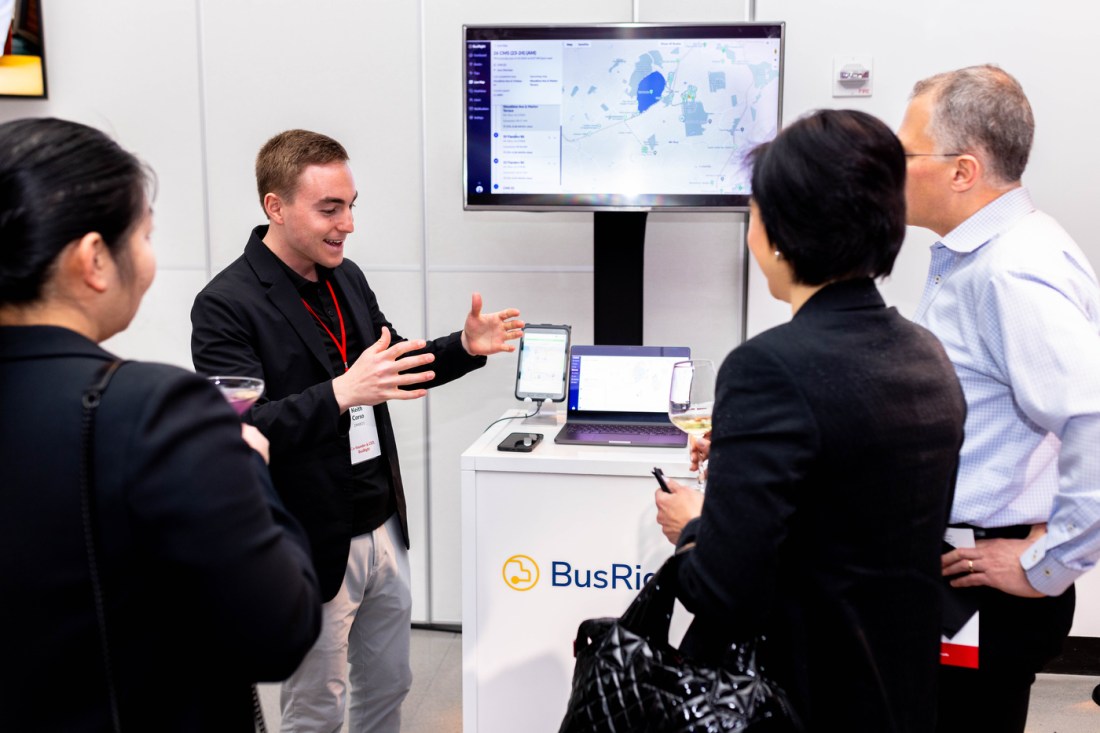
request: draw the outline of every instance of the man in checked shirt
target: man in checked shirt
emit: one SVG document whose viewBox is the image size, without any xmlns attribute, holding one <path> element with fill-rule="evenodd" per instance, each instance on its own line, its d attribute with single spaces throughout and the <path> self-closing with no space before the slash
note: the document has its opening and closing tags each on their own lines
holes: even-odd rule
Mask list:
<svg viewBox="0 0 1100 733">
<path fill-rule="evenodd" d="M 959 376 L 969 408 L 951 519 L 952 526 L 973 527 L 977 547 L 953 549 L 943 555 L 943 572 L 960 601 L 979 611 L 978 668 L 941 667 L 938 731 L 1024 731 L 1031 683 L 1044 664 L 1059 653 L 1073 621 L 1075 579 L 1092 567 L 1100 555 L 1100 291 L 1094 271 L 1072 238 L 1050 217 L 1038 211 L 1020 180 L 1028 159 L 1035 125 L 1030 106 L 1018 81 L 996 66 L 978 66 L 940 74 L 917 83 L 898 134 L 908 158 L 907 195 L 909 225 L 928 228 L 941 237 L 932 247 L 930 270 L 915 319 L 939 336 Z"/>
</svg>

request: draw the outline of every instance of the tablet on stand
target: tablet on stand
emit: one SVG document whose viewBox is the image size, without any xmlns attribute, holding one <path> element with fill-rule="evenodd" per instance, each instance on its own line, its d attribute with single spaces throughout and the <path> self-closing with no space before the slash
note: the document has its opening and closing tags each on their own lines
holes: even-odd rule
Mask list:
<svg viewBox="0 0 1100 733">
<path fill-rule="evenodd" d="M 515 391 L 516 399 L 541 403 L 541 408 L 535 415 L 524 420 L 524 425 L 556 425 L 558 421 L 557 411 L 552 405 L 565 399 L 567 392 L 567 382 L 571 328 L 567 325 L 533 324 L 525 326 L 519 350 Z"/>
</svg>

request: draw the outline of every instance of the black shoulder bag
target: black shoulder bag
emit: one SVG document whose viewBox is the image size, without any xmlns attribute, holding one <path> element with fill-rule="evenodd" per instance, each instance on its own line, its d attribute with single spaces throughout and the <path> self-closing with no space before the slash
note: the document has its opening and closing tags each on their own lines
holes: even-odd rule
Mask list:
<svg viewBox="0 0 1100 733">
<path fill-rule="evenodd" d="M 571 694 L 559 733 L 714 733 L 721 730 L 751 733 L 799 731 L 803 730 L 782 689 L 768 679 L 756 660 L 756 641 L 730 646 L 721 665 L 710 666 L 694 663 L 669 644 L 668 634 L 676 593 L 681 551 L 665 562 L 620 618 L 589 619 L 580 624 L 574 646 L 576 661 Z"/>
<path fill-rule="evenodd" d="M 81 431 L 82 439 L 82 451 L 80 473 L 81 506 L 84 535 L 102 656 L 107 683 L 112 731 L 116 733 L 121 733 L 118 699 L 112 666 L 107 631 L 104 597 L 97 559 L 100 550 L 99 539 L 93 520 L 96 511 L 94 485 L 94 437 L 95 413 L 112 378 L 124 361 L 117 360 L 108 363 L 100 370 L 92 384 L 82 396 L 83 414 Z M 256 687 L 252 685 L 252 701 L 256 732 L 266 733 L 266 727 Z"/>
</svg>

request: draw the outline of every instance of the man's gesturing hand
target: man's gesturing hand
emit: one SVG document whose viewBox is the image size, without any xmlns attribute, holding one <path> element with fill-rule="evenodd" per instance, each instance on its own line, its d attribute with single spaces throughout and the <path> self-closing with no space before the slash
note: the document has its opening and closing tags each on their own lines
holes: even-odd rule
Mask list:
<svg viewBox="0 0 1100 733">
<path fill-rule="evenodd" d="M 404 354 L 426 347 L 424 340 L 409 340 L 390 346 L 391 336 L 389 329 L 383 326 L 381 337 L 360 355 L 345 374 L 335 378 L 332 383 L 335 397 L 342 413 L 352 406 L 361 405 L 373 406 L 394 399 L 408 400 L 421 398 L 427 393 L 426 389 L 404 390 L 399 387 L 430 381 L 436 376 L 432 370 L 405 374 L 407 370 L 431 363 L 434 359 L 434 354 L 423 354 L 401 359 Z"/>
<path fill-rule="evenodd" d="M 508 342 L 522 337 L 524 322 L 518 318 L 520 312 L 515 308 L 487 314 L 482 313 L 483 302 L 480 293 L 474 292 L 471 299 L 471 309 L 466 318 L 461 337 L 462 345 L 469 354 L 487 356 L 502 352 L 514 352 L 516 347 Z"/>
</svg>

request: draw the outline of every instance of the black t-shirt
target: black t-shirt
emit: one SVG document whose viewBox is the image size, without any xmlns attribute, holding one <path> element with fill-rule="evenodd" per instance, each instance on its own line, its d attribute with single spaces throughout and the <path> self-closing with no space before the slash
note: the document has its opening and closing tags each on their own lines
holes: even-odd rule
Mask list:
<svg viewBox="0 0 1100 733">
<path fill-rule="evenodd" d="M 310 306 L 318 318 L 313 318 L 336 375 L 344 374 L 345 365 L 337 344 L 341 337 L 339 313 L 343 315 L 348 365 L 353 364 L 366 348 L 365 340 L 350 317 L 351 310 L 330 269 L 317 266 L 318 282 L 309 281 L 280 262 L 301 296 Z M 364 534 L 381 526 L 396 510 L 396 502 L 387 455 L 351 466 L 351 481 L 346 488 L 352 500 L 353 514 L 351 519 L 353 536 Z M 351 419 L 344 411 L 339 420 L 339 433 L 346 443 Z M 337 299 L 335 305 L 327 284 L 331 284 Z M 350 445 L 346 459 L 350 462 Z M 325 328 L 318 319 L 323 319 Z"/>
</svg>

